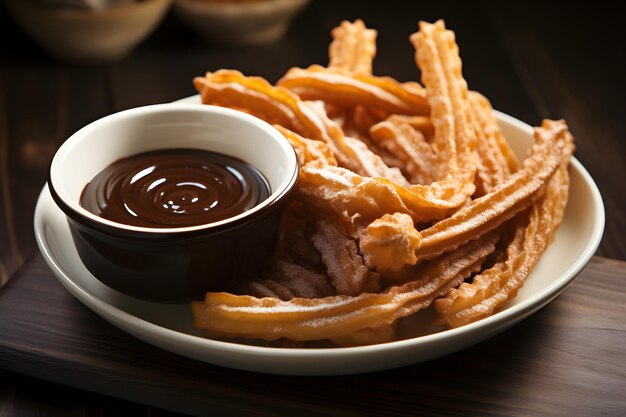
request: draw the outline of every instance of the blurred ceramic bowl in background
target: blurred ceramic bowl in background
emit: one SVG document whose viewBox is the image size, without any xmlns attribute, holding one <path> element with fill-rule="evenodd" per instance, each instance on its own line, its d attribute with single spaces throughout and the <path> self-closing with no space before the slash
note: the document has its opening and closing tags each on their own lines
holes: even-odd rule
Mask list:
<svg viewBox="0 0 626 417">
<path fill-rule="evenodd" d="M 8 11 L 23 30 L 50 54 L 62 61 L 85 64 L 97 64 L 113 62 L 121 59 L 130 53 L 142 41 L 149 36 L 163 19 L 170 7 L 172 0 L 148 0 L 117 5 L 100 10 L 94 10 L 66 7 L 56 7 L 31 0 L 5 0 Z"/>
<path fill-rule="evenodd" d="M 207 41 L 231 45 L 256 45 L 270 43 L 279 39 L 285 34 L 293 18 L 308 4 L 310 0 L 253 0 L 249 1 L 207 0 L 176 0 L 174 8 L 177 15 Z"/>
</svg>

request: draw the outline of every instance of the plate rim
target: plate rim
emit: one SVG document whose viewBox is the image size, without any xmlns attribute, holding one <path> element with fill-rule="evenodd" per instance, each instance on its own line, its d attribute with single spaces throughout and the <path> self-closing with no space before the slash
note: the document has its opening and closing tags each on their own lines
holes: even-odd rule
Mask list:
<svg viewBox="0 0 626 417">
<path fill-rule="evenodd" d="M 454 339 L 468 334 L 476 336 L 482 328 L 487 332 L 496 328 L 507 328 L 509 323 L 514 324 L 550 302 L 564 290 L 575 278 L 589 261 L 599 246 L 603 233 L 605 221 L 605 213 L 602 198 L 597 186 L 588 172 L 576 158 L 572 157 L 570 169 L 576 169 L 591 192 L 592 202 L 597 212 L 593 222 L 592 234 L 581 255 L 560 277 L 542 290 L 519 303 L 479 321 L 457 328 L 407 339 L 374 345 L 350 347 L 296 349 L 247 345 L 205 338 L 170 329 L 143 319 L 111 304 L 79 285 L 68 271 L 61 266 L 47 244 L 44 234 L 45 227 L 42 217 L 43 206 L 48 188 L 46 182 L 39 196 L 35 210 L 34 225 L 36 241 L 45 260 L 57 278 L 72 295 L 107 321 L 111 322 L 110 318 L 102 316 L 101 312 L 134 327 L 139 331 L 146 332 L 166 338 L 173 342 L 182 342 L 194 348 L 211 349 L 218 352 L 258 357 L 278 357 L 291 360 L 340 358 L 373 354 L 389 351 L 393 352 L 413 348 L 417 345 L 426 345 L 441 342 L 445 339 Z M 516 118 L 495 110 L 496 118 L 530 132 L 532 127 Z M 200 361 L 220 364 L 196 357 Z M 179 352 L 172 351 L 179 355 L 193 357 Z M 124 331 L 138 337 L 124 328 Z M 182 100 L 192 100 L 193 96 Z M 239 369 L 251 369 L 249 366 Z M 328 375 L 332 373 L 318 373 Z"/>
</svg>

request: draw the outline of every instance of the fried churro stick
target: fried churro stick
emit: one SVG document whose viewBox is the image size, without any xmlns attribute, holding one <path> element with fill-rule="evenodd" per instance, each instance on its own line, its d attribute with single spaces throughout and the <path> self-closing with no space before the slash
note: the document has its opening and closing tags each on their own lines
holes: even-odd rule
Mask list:
<svg viewBox="0 0 626 417">
<path fill-rule="evenodd" d="M 401 267 L 406 264 L 414 265 L 417 260 L 415 254 L 420 245 L 421 235 L 414 227 L 411 217 L 405 214 L 399 213 L 395 213 L 392 215 L 387 214 L 368 225 L 363 237 L 360 242 L 360 247 L 369 266 L 375 266 L 383 270 Z"/>
<path fill-rule="evenodd" d="M 235 108 L 255 115 L 272 124 L 278 124 L 297 132 L 306 137 L 317 139 L 330 135 L 325 126 L 307 114 L 310 110 L 301 108 L 300 99 L 288 90 L 274 87 L 261 77 L 246 77 L 240 71 L 223 69 L 212 73 L 208 71 L 204 77 L 195 77 L 193 81 L 196 90 L 200 93 L 203 103 Z"/>
<path fill-rule="evenodd" d="M 329 147 L 341 165 L 362 175 L 366 176 L 387 178 L 398 181 L 402 177 L 398 170 L 390 168 L 375 153 L 355 145 L 354 141 L 347 140 L 341 128 L 326 116 L 325 111 L 316 107 L 313 103 L 301 101 L 299 97 L 285 88 L 272 86 L 261 77 L 247 77 L 238 71 L 230 70 L 220 70 L 194 79 L 194 84 L 201 95 L 203 103 L 240 109 L 259 117 L 270 123 L 280 125 L 307 138 L 324 141 Z"/>
<path fill-rule="evenodd" d="M 288 300 L 295 297 L 310 298 L 318 298 L 335 295 L 335 290 L 330 284 L 326 275 L 311 270 L 297 264 L 283 261 L 278 261 L 273 265 L 271 279 L 267 279 L 249 282 L 237 288 L 237 293 L 250 295 L 258 297 L 276 297 L 284 300 Z"/>
<path fill-rule="evenodd" d="M 266 297 L 271 297 L 283 300 L 289 300 L 295 297 L 294 293 L 290 289 L 274 280 L 270 279 L 264 279 L 266 280 L 252 281 L 236 289 L 235 293 L 246 294 L 252 296 L 261 298 Z"/>
<path fill-rule="evenodd" d="M 329 47 L 329 70 L 345 74 L 356 74 L 367 75 L 372 74 L 372 64 L 376 51 L 376 31 L 372 29 L 367 29 L 362 20 L 358 19 L 353 23 L 345 21 L 332 30 L 333 41 Z M 384 113 L 361 105 L 345 108 L 326 102 L 326 110 L 329 116 L 341 126 L 346 135 L 360 140 L 381 157 L 388 166 L 398 166 L 398 163 L 382 150 L 377 148 L 369 139 L 368 132 L 370 126 L 386 117 Z"/>
<path fill-rule="evenodd" d="M 531 156 L 524 161 L 523 168 L 509 177 L 507 181 L 492 192 L 480 198 L 473 200 L 471 204 L 458 211 L 452 216 L 421 232 L 422 238 L 419 249 L 415 252 L 418 260 L 431 258 L 455 248 L 473 238 L 495 228 L 529 206 L 541 196 L 549 179 L 555 172 L 564 156 L 571 153 L 573 139 L 564 121 L 555 121 L 545 120 L 540 128 L 535 128 L 535 144 L 531 151 Z"/>
<path fill-rule="evenodd" d="M 370 138 L 379 146 L 401 161 L 403 169 L 408 176 L 411 183 L 427 185 L 442 177 L 446 167 L 438 157 L 421 132 L 412 127 L 408 120 L 396 115 L 392 115 L 386 120 L 375 125 L 370 128 Z"/>
<path fill-rule="evenodd" d="M 550 242 L 562 220 L 568 195 L 569 177 L 566 168 L 572 151 L 567 151 L 559 168 L 550 181 L 543 197 L 527 212 L 522 213 L 516 223 L 515 235 L 507 247 L 506 259 L 496 264 L 475 277 L 471 284 L 462 284 L 458 289 L 454 289 L 445 297 L 435 302 L 436 309 L 441 319 L 450 327 L 458 327 L 492 315 L 495 309 L 515 296 L 525 279 L 534 267 Z"/>
<path fill-rule="evenodd" d="M 497 138 L 503 136 L 493 116 L 493 111 L 487 99 L 473 90 L 469 95 L 471 106 L 471 113 L 477 135 L 477 150 L 480 161 L 476 177 L 477 189 L 475 196 L 481 196 L 488 193 L 501 184 L 502 184 L 511 172 L 509 165 L 511 160 L 515 167 L 517 164 L 507 143 L 504 148 L 499 145 L 501 141 Z"/>
<path fill-rule="evenodd" d="M 506 175 L 515 172 L 518 168 L 519 164 L 515 155 L 509 144 L 502 133 L 495 117 L 494 111 L 489 100 L 478 92 L 472 91 L 469 95 L 474 113 L 478 116 L 478 120 L 485 135 L 497 144 L 502 158 L 506 161 L 505 171 Z"/>
<path fill-rule="evenodd" d="M 321 255 L 322 261 L 326 267 L 329 278 L 338 295 L 356 295 L 366 292 L 376 292 L 381 288 L 377 276 L 371 274 L 358 250 L 358 246 L 355 240 L 350 234 L 343 221 L 331 214 L 318 217 L 312 239 L 313 244 Z"/>
<path fill-rule="evenodd" d="M 345 137 L 345 141 L 354 152 L 357 158 L 365 177 L 374 178 L 383 178 L 393 182 L 401 186 L 410 186 L 410 184 L 403 175 L 399 168 L 395 167 L 389 167 L 380 156 L 374 153 L 368 148 L 366 144 L 359 140 L 349 137 Z"/>
<path fill-rule="evenodd" d="M 354 136 L 365 142 L 377 152 L 384 151 L 373 142 L 371 140 L 369 134 L 370 128 L 374 125 L 384 120 L 389 116 L 386 113 L 369 109 L 363 106 L 355 106 L 351 111 L 350 116 L 345 124 L 353 131 L 358 132 L 358 136 Z M 424 117 L 422 116 L 413 116 L 415 117 Z M 413 117 L 411 116 L 404 116 L 407 117 Z"/>
<path fill-rule="evenodd" d="M 317 298 L 337 294 L 326 274 L 322 272 L 326 267 L 319 252 L 312 242 L 312 236 L 318 227 L 314 218 L 310 216 L 304 202 L 292 199 L 286 205 L 282 216 L 280 232 L 272 260 L 263 275 L 264 279 L 259 279 L 244 283 L 234 289 L 234 293 L 251 295 L 259 297 L 275 297 L 286 300 L 296 297 Z"/>
<path fill-rule="evenodd" d="M 353 23 L 345 21 L 331 31 L 334 39 L 329 48 L 329 61 L 328 70 L 334 73 L 357 75 L 372 75 L 372 64 L 376 50 L 376 31 L 372 29 L 367 29 L 362 20 L 358 19 Z M 385 112 L 359 104 L 347 107 L 342 107 L 326 101 L 326 108 L 329 116 L 340 123 L 344 131 L 349 136 L 359 139 L 381 156 L 388 165 L 395 166 L 385 153 L 378 149 L 369 141 L 368 134 L 370 126 L 388 117 Z M 406 85 L 423 95 L 423 88 L 419 86 Z"/>
<path fill-rule="evenodd" d="M 193 83 L 201 95 L 203 104 L 211 104 L 239 109 L 261 118 L 269 123 L 280 125 L 307 138 L 324 141 L 328 145 L 339 160 L 351 160 L 353 155 L 343 143 L 344 136 L 339 126 L 326 117 L 312 105 L 301 101 L 299 97 L 288 90 L 280 87 L 274 87 L 261 77 L 246 77 L 241 72 L 233 70 L 219 70 L 213 73 L 207 72 L 204 77 L 196 77 Z"/>
<path fill-rule="evenodd" d="M 441 157 L 449 163 L 446 177 L 439 182 L 427 187 L 413 186 L 406 188 L 376 180 L 363 179 L 348 172 L 336 169 L 329 169 L 325 172 L 311 170 L 307 173 L 308 183 L 302 175 L 302 183 L 313 187 L 301 187 L 302 191 L 322 199 L 333 200 L 330 205 L 340 210 L 347 209 L 350 214 L 356 213 L 355 207 L 364 208 L 368 205 L 372 214 L 372 206 L 379 203 L 364 200 L 363 196 L 378 196 L 377 201 L 388 196 L 392 199 L 386 205 L 397 209 L 380 213 L 402 212 L 411 215 L 416 222 L 442 218 L 447 214 L 448 210 L 462 205 L 475 190 L 473 182 L 476 169 L 475 139 L 473 128 L 467 114 L 469 107 L 467 96 L 467 85 L 462 77 L 460 60 L 452 32 L 446 30 L 442 23 L 429 25 L 422 22 L 420 32 L 412 36 L 412 40 L 418 49 L 417 61 L 422 71 L 432 111 L 431 115 L 435 129 L 435 137 L 434 141 L 441 153 Z M 329 189 L 318 189 L 322 182 L 333 183 Z M 333 195 L 332 191 L 342 191 L 339 196 Z"/>
<path fill-rule="evenodd" d="M 446 29 L 443 21 L 439 20 L 434 25 L 423 22 L 419 23 L 420 30 L 412 35 L 410 39 L 416 49 L 416 62 L 422 73 L 422 80 L 427 90 L 427 95 L 431 110 L 431 120 L 435 130 L 433 141 L 443 159 L 449 161 L 450 172 L 462 181 L 473 181 L 476 170 L 475 148 L 476 144 L 476 138 L 469 112 L 470 107 L 467 84 L 462 75 L 460 58 L 454 38 L 454 33 Z"/>
<path fill-rule="evenodd" d="M 247 294 L 207 293 L 204 302 L 192 302 L 195 325 L 210 337 L 261 338 L 276 346 L 305 346 L 301 341 L 329 340 L 343 347 L 395 340 L 397 321 L 434 303 L 443 323 L 455 328 L 490 315 L 515 294 L 548 245 L 563 217 L 568 188 L 567 165 L 573 151 L 572 139 L 563 121 L 545 121 L 535 132 L 535 144 L 520 168 L 499 128 L 489 101 L 476 92 L 469 92 L 461 71 L 461 63 L 453 33 L 441 21 L 431 24 L 420 22 L 420 31 L 411 36 L 425 89 L 417 83 L 404 83 L 371 74 L 376 35 L 359 21 L 352 24 L 345 22 L 333 32 L 329 69 L 317 66 L 289 70 L 277 88 L 260 78 L 246 77 L 235 71 L 217 71 L 194 81 L 205 103 L 221 105 L 249 112 L 275 124 L 296 150 L 301 166 L 299 184 L 286 211 L 275 254 L 262 279 L 237 289 Z M 472 277 L 471 285 L 462 283 Z"/>
<path fill-rule="evenodd" d="M 305 202 L 299 201 L 292 198 L 286 204 L 281 221 L 280 231 L 276 245 L 273 258 L 279 260 L 296 263 L 309 269 L 321 271 L 323 266 L 320 254 L 311 242 L 314 221 L 307 213 L 307 208 Z"/>
<path fill-rule="evenodd" d="M 425 116 L 416 116 L 396 115 L 392 115 L 393 118 L 401 119 L 406 121 L 411 126 L 415 129 L 421 132 L 425 139 L 430 143 L 434 136 L 434 127 L 430 118 Z"/>
<path fill-rule="evenodd" d="M 388 214 L 398 212 L 410 215 L 415 223 L 421 223 L 441 219 L 448 216 L 451 211 L 465 203 L 467 196 L 472 194 L 475 188 L 473 183 L 464 183 L 466 188 L 459 190 L 455 181 L 448 181 L 427 186 L 421 185 L 413 185 L 406 187 L 382 178 L 370 178 L 361 176 L 344 168 L 331 166 L 321 167 L 306 165 L 301 169 L 297 194 L 310 199 L 313 203 L 339 213 L 347 211 L 350 216 L 359 214 L 372 221 L 384 214 Z"/>
<path fill-rule="evenodd" d="M 353 108 L 342 108 L 334 107 L 336 113 L 333 119 L 340 125 L 347 136 L 357 139 L 365 144 L 369 150 L 380 156 L 387 166 L 392 167 L 396 167 L 402 170 L 404 169 L 401 161 L 390 153 L 373 142 L 370 138 L 369 130 L 375 124 L 385 119 L 387 115 L 362 106 L 357 106 Z M 412 116 L 416 118 L 422 116 Z"/>
<path fill-rule="evenodd" d="M 373 220 L 376 215 L 398 212 L 409 214 L 415 222 L 424 222 L 444 218 L 453 209 L 460 207 L 475 190 L 474 182 L 477 160 L 474 129 L 468 114 L 469 108 L 467 85 L 462 77 L 460 60 L 452 32 L 446 30 L 442 22 L 432 25 L 421 22 L 420 31 L 411 38 L 418 49 L 417 60 L 422 72 L 432 110 L 431 115 L 435 129 L 434 143 L 438 148 L 441 156 L 448 164 L 445 178 L 428 186 L 416 185 L 405 187 L 390 181 L 363 177 L 347 170 L 336 167 L 305 167 L 301 172 L 299 189 L 301 193 L 322 202 L 339 213 L 347 209 L 349 215 L 360 213 Z"/>
<path fill-rule="evenodd" d="M 316 140 L 307 139 L 296 133 L 280 125 L 274 125 L 274 127 L 282 133 L 289 142 L 296 152 L 300 166 L 313 162 L 319 166 L 328 166 L 326 165 L 336 166 L 337 162 L 330 148 L 323 142 Z"/>
<path fill-rule="evenodd" d="M 390 342 L 396 340 L 397 321 L 390 324 L 386 324 L 375 328 L 365 328 L 350 334 L 333 338 L 330 340 L 337 345 L 343 347 L 360 346 L 377 344 Z"/>
<path fill-rule="evenodd" d="M 348 21 L 344 21 L 338 26 L 334 28 L 331 32 L 333 39 L 329 47 L 329 68 L 350 73 L 363 74 L 372 74 L 372 63 L 376 53 L 376 44 L 377 30 L 367 29 L 362 20 L 358 19 L 352 23 Z"/>
<path fill-rule="evenodd" d="M 541 128 L 535 128 L 535 143 L 528 158 L 524 161 L 523 168 L 510 176 L 506 182 L 487 195 L 474 200 L 451 216 L 420 232 L 421 238 L 418 248 L 415 253 L 415 263 L 432 258 L 455 249 L 459 246 L 497 227 L 534 203 L 542 194 L 549 179 L 555 172 L 564 156 L 571 152 L 572 138 L 564 121 L 551 121 L 545 120 Z M 399 270 L 404 266 L 400 264 L 410 258 L 398 259 L 396 266 L 385 263 L 384 268 Z M 361 248 L 367 258 L 372 260 L 376 258 L 367 253 L 367 248 Z M 370 267 L 379 267 L 371 263 Z"/>
<path fill-rule="evenodd" d="M 289 288 L 293 293 L 295 297 L 310 298 L 319 298 L 336 294 L 335 290 L 329 281 L 329 279 L 326 275 L 303 267 L 303 266 L 293 263 L 278 261 L 274 266 L 273 270 L 278 282 Z"/>
<path fill-rule="evenodd" d="M 239 296 L 228 293 L 207 293 L 204 302 L 192 301 L 195 326 L 213 337 L 240 337 L 273 340 L 283 337 L 298 341 L 336 338 L 368 328 L 376 328 L 394 323 L 398 319 L 412 314 L 430 305 L 434 299 L 439 298 L 479 269 L 483 261 L 495 249 L 496 235 L 490 234 L 471 242 L 454 252 L 447 254 L 424 270 L 415 280 L 401 286 L 393 287 L 382 293 L 363 293 L 356 297 L 338 296 L 315 299 L 294 298 L 288 301 L 283 301 L 277 298 L 257 298 L 249 296 Z"/>
<path fill-rule="evenodd" d="M 277 84 L 297 94 L 304 100 L 319 100 L 339 106 L 350 108 L 360 105 L 390 114 L 421 115 L 429 115 L 429 109 L 424 90 L 419 84 L 415 83 L 402 84 L 389 77 L 379 77 L 363 74 L 356 74 L 331 70 L 318 65 L 312 65 L 306 69 L 291 68 Z"/>
</svg>

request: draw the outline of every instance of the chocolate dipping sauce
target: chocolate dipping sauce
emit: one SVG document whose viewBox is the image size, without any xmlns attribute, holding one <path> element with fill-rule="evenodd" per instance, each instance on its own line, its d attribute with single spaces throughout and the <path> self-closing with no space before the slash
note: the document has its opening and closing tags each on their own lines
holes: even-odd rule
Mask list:
<svg viewBox="0 0 626 417">
<path fill-rule="evenodd" d="M 269 185 L 260 172 L 250 165 L 239 159 L 215 152 L 191 149 L 168 149 L 141 153 L 116 161 L 96 175 L 87 185 L 81 194 L 80 205 L 92 213 L 109 220 L 129 225 L 158 228 L 192 226 L 214 222 L 238 215 L 256 206 L 270 195 Z"/>
</svg>

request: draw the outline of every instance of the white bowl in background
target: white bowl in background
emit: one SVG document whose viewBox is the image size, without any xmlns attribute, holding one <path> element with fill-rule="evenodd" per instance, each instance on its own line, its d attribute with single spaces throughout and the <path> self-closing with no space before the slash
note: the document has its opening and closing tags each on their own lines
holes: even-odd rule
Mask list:
<svg viewBox="0 0 626 417">
<path fill-rule="evenodd" d="M 24 31 L 50 54 L 62 61 L 83 64 L 98 64 L 114 62 L 126 56 L 142 41 L 149 36 L 162 20 L 171 6 L 172 0 L 149 0 L 114 6 L 98 11 L 83 9 L 54 7 L 29 0 L 5 0 L 8 11 Z"/>
<path fill-rule="evenodd" d="M 234 2 L 188 0 L 176 0 L 174 8 L 176 14 L 202 37 L 208 41 L 231 45 L 256 45 L 270 43 L 282 37 L 286 32 L 293 18 L 308 4 L 310 0 L 269 0 Z"/>
</svg>

